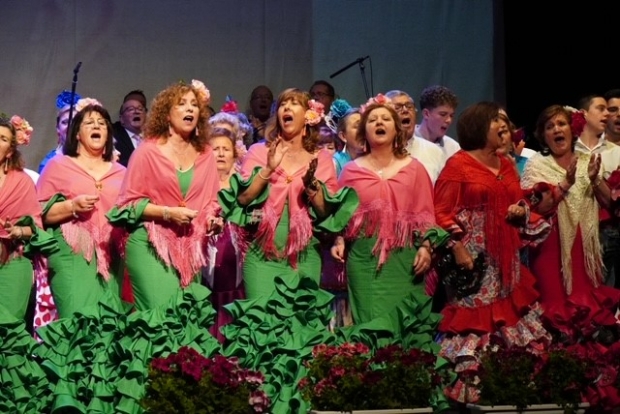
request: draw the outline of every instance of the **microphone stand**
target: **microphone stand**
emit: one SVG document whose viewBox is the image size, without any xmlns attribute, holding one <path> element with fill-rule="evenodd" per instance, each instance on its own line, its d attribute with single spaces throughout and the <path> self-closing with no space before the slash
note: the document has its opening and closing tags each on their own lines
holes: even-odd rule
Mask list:
<svg viewBox="0 0 620 414">
<path fill-rule="evenodd" d="M 330 76 L 330 78 L 334 78 L 340 74 L 356 64 L 358 64 L 362 76 L 365 93 L 367 99 L 369 99 L 370 95 L 365 74 L 365 69 L 364 60 L 369 59 L 370 56 L 360 57 L 337 71 Z"/>
<path fill-rule="evenodd" d="M 76 66 L 73 71 L 73 76 L 70 102 L 71 102 L 69 111 L 68 124 L 69 129 L 71 124 L 73 116 L 73 112 L 75 96 L 76 87 L 78 78 L 78 73 L 80 68 L 82 64 L 82 62 L 78 62 Z"/>
</svg>

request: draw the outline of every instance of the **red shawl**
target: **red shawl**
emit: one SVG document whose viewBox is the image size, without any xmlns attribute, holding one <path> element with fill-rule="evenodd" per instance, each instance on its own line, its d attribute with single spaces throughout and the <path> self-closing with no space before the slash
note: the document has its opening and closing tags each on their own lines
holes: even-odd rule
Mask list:
<svg viewBox="0 0 620 414">
<path fill-rule="evenodd" d="M 449 158 L 435 185 L 435 211 L 437 224 L 451 233 L 456 240 L 461 238 L 464 228 L 457 220 L 457 214 L 463 210 L 482 210 L 485 214 L 485 226 L 483 230 L 486 248 L 489 255 L 497 264 L 501 272 L 503 287 L 513 287 L 518 280 L 513 280 L 519 275 L 514 273 L 519 267 L 517 252 L 520 246 L 518 229 L 509 223 L 506 219 L 508 207 L 522 199 L 523 195 L 517 173 L 513 163 L 505 157 L 501 157 L 501 166 L 498 176 L 467 153 L 461 150 Z"/>
<path fill-rule="evenodd" d="M 116 229 L 110 224 L 105 216 L 114 205 L 125 174 L 125 167 L 117 163 L 112 163 L 110 168 L 98 182 L 70 157 L 61 154 L 54 157 L 48 162 L 37 183 L 38 201 L 45 203 L 57 194 L 61 194 L 67 199 L 72 199 L 79 195 L 98 195 L 100 199 L 95 204 L 95 209 L 88 213 L 81 213 L 78 218 L 74 218 L 60 225 L 63 236 L 67 243 L 76 254 L 82 254 L 87 262 L 91 261 L 95 252 L 97 257 L 97 272 L 103 276 L 105 280 L 110 280 L 109 267 L 112 257 L 113 241 L 122 235 L 122 230 Z"/>
<path fill-rule="evenodd" d="M 432 185 L 426 170 L 420 162 L 412 158 L 410 163 L 405 166 L 394 176 L 385 180 L 381 179 L 377 174 L 352 162 L 348 163 L 344 168 L 339 178 L 339 185 L 343 187 L 347 186 L 353 188 L 357 193 L 361 203 L 349 223 L 345 234 L 346 238 L 368 237 L 377 236 L 377 240 L 372 252 L 379 257 L 378 266 L 382 265 L 393 248 L 412 247 L 416 240 L 416 234 L 423 237 L 426 231 L 435 225 Z"/>
<path fill-rule="evenodd" d="M 0 189 L 0 217 L 3 222 L 8 219 L 11 224 L 15 224 L 19 219 L 25 216 L 31 216 L 34 220 L 37 226 L 42 227 L 41 220 L 41 208 L 37 200 L 36 193 L 33 181 L 25 172 L 21 171 L 10 170 L 7 174 L 3 185 Z M 6 230 L 0 225 L 0 264 L 6 263 L 11 257 L 22 255 L 22 251 L 15 246 L 19 246 L 11 241 Z"/>
<path fill-rule="evenodd" d="M 155 139 L 144 140 L 132 155 L 117 203 L 118 208 L 132 206 L 144 199 L 148 199 L 152 204 L 173 207 L 182 206 L 199 211 L 197 216 L 188 226 L 178 226 L 171 222 L 153 221 L 145 221 L 144 225 L 149 235 L 149 239 L 159 256 L 168 266 L 172 266 L 179 272 L 182 286 L 186 288 L 207 262 L 207 244 L 206 230 L 209 220 L 217 216 L 220 208 L 217 199 L 219 188 L 219 180 L 214 157 L 211 148 L 207 146 L 195 161 L 192 181 L 185 197 L 182 195 L 175 166 L 159 149 Z"/>
<path fill-rule="evenodd" d="M 262 219 L 258 227 L 256 238 L 258 243 L 267 257 L 281 257 L 274 243 L 275 231 L 286 202 L 288 201 L 289 217 L 289 231 L 284 254 L 289 260 L 290 266 L 296 267 L 297 254 L 305 249 L 312 238 L 313 228 L 307 205 L 303 198 L 304 190 L 302 179 L 308 167 L 306 166 L 290 175 L 279 166 L 272 174 L 269 181 L 269 196 L 263 207 Z M 318 165 L 316 170 L 315 177 L 326 185 L 329 192 L 333 195 L 338 190 L 335 169 L 332 157 L 327 151 L 321 150 L 318 154 Z M 266 164 L 268 149 L 264 143 L 258 143 L 251 147 L 244 159 L 241 173 L 245 180 L 250 177 L 254 168 L 259 166 L 263 168 Z"/>
</svg>

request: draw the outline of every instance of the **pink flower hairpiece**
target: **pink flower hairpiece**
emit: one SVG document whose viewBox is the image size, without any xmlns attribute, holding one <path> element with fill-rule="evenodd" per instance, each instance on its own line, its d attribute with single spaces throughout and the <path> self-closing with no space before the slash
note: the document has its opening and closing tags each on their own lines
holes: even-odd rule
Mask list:
<svg viewBox="0 0 620 414">
<path fill-rule="evenodd" d="M 305 124 L 307 125 L 314 126 L 320 123 L 324 116 L 325 115 L 324 110 L 324 105 L 318 101 L 312 100 L 308 101 L 309 108 L 305 113 Z"/>
<path fill-rule="evenodd" d="M 205 105 L 209 105 L 210 103 L 210 92 L 203 82 L 198 80 L 192 79 L 191 84 L 191 85 L 198 93 L 198 94 L 197 98 L 202 101 Z"/>
<path fill-rule="evenodd" d="M 586 125 L 585 114 L 581 111 L 569 106 L 564 106 L 564 110 L 565 109 L 570 112 L 571 116 L 570 123 L 571 131 L 574 137 L 579 137 L 582 133 L 585 126 Z"/>
<path fill-rule="evenodd" d="M 86 97 L 88 98 L 85 98 L 79 99 L 75 105 L 75 108 L 76 112 L 79 112 L 87 106 L 92 105 L 104 106 L 97 99 Z"/>
<path fill-rule="evenodd" d="M 373 97 L 369 98 L 368 101 L 360 106 L 360 113 L 364 113 L 367 107 L 371 105 L 371 104 L 384 105 L 391 103 L 391 99 L 380 93 Z"/>
<path fill-rule="evenodd" d="M 17 115 L 13 115 L 10 120 L 16 131 L 16 141 L 18 145 L 28 145 L 30 141 L 33 130 L 33 127 L 23 118 Z"/>
</svg>

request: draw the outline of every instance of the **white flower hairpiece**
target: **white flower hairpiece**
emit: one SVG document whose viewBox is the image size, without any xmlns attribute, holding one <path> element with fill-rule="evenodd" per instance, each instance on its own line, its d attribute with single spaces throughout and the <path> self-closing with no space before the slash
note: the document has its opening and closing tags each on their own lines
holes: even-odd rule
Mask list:
<svg viewBox="0 0 620 414">
<path fill-rule="evenodd" d="M 18 145 L 28 145 L 30 141 L 33 130 L 33 127 L 29 124 L 27 120 L 17 115 L 13 115 L 10 120 L 16 131 L 16 141 Z"/>
<path fill-rule="evenodd" d="M 79 112 L 87 106 L 92 105 L 104 106 L 97 99 L 86 97 L 88 98 L 85 98 L 79 99 L 75 105 L 75 108 L 76 112 Z"/>
<path fill-rule="evenodd" d="M 309 108 L 305 113 L 305 124 L 307 125 L 314 126 L 320 123 L 324 116 L 324 105 L 318 101 L 312 100 L 308 101 Z"/>
<path fill-rule="evenodd" d="M 209 105 L 210 101 L 210 92 L 203 82 L 198 80 L 192 79 L 191 84 L 192 87 L 197 91 L 199 96 L 197 96 L 198 99 L 202 101 L 205 105 Z"/>
</svg>

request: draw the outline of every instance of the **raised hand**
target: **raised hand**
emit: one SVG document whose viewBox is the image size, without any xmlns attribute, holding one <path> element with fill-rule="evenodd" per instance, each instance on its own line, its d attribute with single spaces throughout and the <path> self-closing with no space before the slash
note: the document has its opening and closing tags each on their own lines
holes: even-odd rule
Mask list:
<svg viewBox="0 0 620 414">
<path fill-rule="evenodd" d="M 566 170 L 566 179 L 568 183 L 568 184 L 572 186 L 575 182 L 576 178 L 577 162 L 577 157 L 573 157 L 572 161 L 571 162 Z"/>
<path fill-rule="evenodd" d="M 279 166 L 289 148 L 283 146 L 281 137 L 279 137 L 270 144 L 268 151 L 267 160 L 267 168 L 273 171 Z"/>
<path fill-rule="evenodd" d="M 309 165 L 308 169 L 302 179 L 304 185 L 307 190 L 316 191 L 318 190 L 318 183 L 315 177 L 316 170 L 318 165 L 318 158 L 313 158 Z"/>
<path fill-rule="evenodd" d="M 601 165 L 601 155 L 599 154 L 592 154 L 588 165 L 588 176 L 591 182 L 594 182 L 597 178 L 600 171 Z"/>
</svg>

